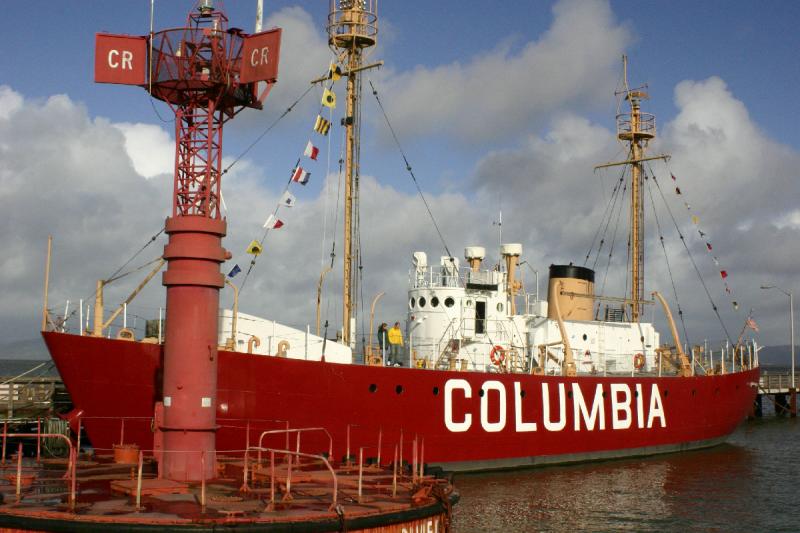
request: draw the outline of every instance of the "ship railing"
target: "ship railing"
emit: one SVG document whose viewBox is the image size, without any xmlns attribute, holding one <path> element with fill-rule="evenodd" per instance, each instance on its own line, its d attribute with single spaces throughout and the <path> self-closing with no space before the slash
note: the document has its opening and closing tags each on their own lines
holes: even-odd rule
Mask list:
<svg viewBox="0 0 800 533">
<path fill-rule="evenodd" d="M 301 435 L 306 433 L 317 432 L 322 432 L 328 437 L 328 453 L 329 457 L 333 457 L 333 440 L 331 434 L 326 428 L 322 427 L 296 428 L 287 428 L 285 429 L 268 430 L 261 433 L 258 442 L 258 447 L 262 447 L 264 438 L 270 435 L 278 435 L 283 434 L 287 435 L 287 444 L 288 442 L 288 435 L 292 434 L 296 434 L 296 451 L 300 453 L 301 441 Z"/>
<path fill-rule="evenodd" d="M 498 290 L 502 288 L 505 273 L 494 270 L 485 270 L 473 271 L 468 267 L 459 267 L 444 265 L 437 265 L 413 268 L 409 271 L 409 283 L 412 288 L 450 288 L 465 287 L 469 288 L 473 286 L 487 290 Z"/>
<path fill-rule="evenodd" d="M 53 439 L 63 441 L 68 450 L 67 470 L 61 479 L 66 480 L 69 486 L 68 493 L 68 503 L 70 511 L 74 511 L 77 498 L 77 478 L 76 474 L 77 466 L 77 449 L 66 434 L 41 431 L 41 419 L 37 419 L 37 432 L 8 432 L 8 422 L 4 422 L 2 437 L 2 452 L 0 456 L 0 469 L 15 486 L 16 503 L 20 503 L 22 499 L 22 493 L 23 483 L 32 484 L 36 475 L 23 466 L 24 447 L 22 441 L 18 442 L 16 457 L 16 466 L 10 475 L 7 474 L 7 447 L 9 439 L 36 439 L 36 464 L 42 464 L 42 446 L 46 439 Z"/>
<path fill-rule="evenodd" d="M 642 133 L 651 136 L 655 136 L 656 132 L 656 126 L 655 117 L 653 114 L 639 111 L 636 129 L 636 133 Z M 616 116 L 617 124 L 617 130 L 618 134 L 630 134 L 634 132 L 633 116 L 629 113 L 622 113 Z"/>
<path fill-rule="evenodd" d="M 257 446 L 246 448 L 244 456 L 243 483 L 240 490 L 245 493 L 250 491 L 250 483 L 255 470 L 260 469 L 262 464 L 262 453 L 269 453 L 270 461 L 269 472 L 270 482 L 270 503 L 266 510 L 270 511 L 274 510 L 276 501 L 276 472 L 275 455 L 279 454 L 288 458 L 286 474 L 285 491 L 283 499 L 287 501 L 291 499 L 291 485 L 292 481 L 293 457 L 298 459 L 305 458 L 320 461 L 326 468 L 332 477 L 332 502 L 329 510 L 335 510 L 338 500 L 338 479 L 335 471 L 328 460 L 324 455 L 307 453 L 303 452 Z M 250 463 L 250 452 L 257 452 L 258 459 L 253 467 Z"/>
</svg>

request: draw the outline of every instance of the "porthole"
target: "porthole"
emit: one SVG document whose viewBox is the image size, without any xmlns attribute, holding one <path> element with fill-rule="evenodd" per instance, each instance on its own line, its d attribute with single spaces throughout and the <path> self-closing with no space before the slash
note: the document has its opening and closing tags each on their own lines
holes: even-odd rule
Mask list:
<svg viewBox="0 0 800 533">
<path fill-rule="evenodd" d="M 402 394 L 404 389 L 402 385 L 397 385 L 395 390 L 398 395 Z"/>
<path fill-rule="evenodd" d="M 584 334 L 583 333 L 582 338 L 585 342 L 586 341 L 588 337 L 586 336 L 588 335 Z"/>
<path fill-rule="evenodd" d="M 504 303 L 498 303 L 496 307 L 498 312 L 502 312 L 504 307 L 503 304 Z"/>
<path fill-rule="evenodd" d="M 568 391 L 567 396 L 568 394 L 568 398 L 573 398 L 573 393 L 572 391 Z"/>
<path fill-rule="evenodd" d="M 414 309 L 416 302 L 415 298 L 412 297 L 409 302 L 409 307 L 410 309 Z"/>
<path fill-rule="evenodd" d="M 634 397 L 637 397 L 637 399 L 639 395 L 639 391 L 638 390 L 634 390 Z"/>
<path fill-rule="evenodd" d="M 377 385 L 375 384 L 370 384 L 369 389 L 370 393 L 375 393 L 377 390 Z"/>
<path fill-rule="evenodd" d="M 449 308 L 454 306 L 454 299 L 451 297 L 447 297 L 444 302 L 444 305 Z"/>
<path fill-rule="evenodd" d="M 418 304 L 420 308 L 421 308 L 425 307 L 426 303 L 426 301 L 425 297 L 420 297 L 418 300 Z"/>
<path fill-rule="evenodd" d="M 466 306 L 468 307 L 472 307 L 473 303 L 472 300 L 467 300 L 466 302 Z"/>
<path fill-rule="evenodd" d="M 526 392 L 525 390 L 521 390 L 520 393 L 520 397 L 523 398 L 526 396 Z"/>
<path fill-rule="evenodd" d="M 485 391 L 482 387 L 482 389 L 480 389 L 479 393 L 479 397 L 484 397 L 485 393 Z"/>
<path fill-rule="evenodd" d="M 433 389 L 433 395 L 438 396 L 439 394 L 439 388 L 438 386 L 434 386 Z"/>
<path fill-rule="evenodd" d="M 439 301 L 438 297 L 434 296 L 433 298 L 432 296 L 430 303 L 433 308 L 438 307 L 439 303 Z"/>
</svg>

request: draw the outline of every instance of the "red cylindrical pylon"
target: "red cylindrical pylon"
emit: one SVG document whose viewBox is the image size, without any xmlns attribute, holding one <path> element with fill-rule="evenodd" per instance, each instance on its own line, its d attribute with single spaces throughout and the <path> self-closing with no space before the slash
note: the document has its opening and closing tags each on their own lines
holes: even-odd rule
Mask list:
<svg viewBox="0 0 800 533">
<path fill-rule="evenodd" d="M 165 225 L 170 240 L 163 253 L 169 264 L 162 281 L 167 288 L 167 306 L 164 349 L 163 401 L 164 405 L 164 423 L 161 429 L 164 433 L 163 475 L 168 479 L 194 481 L 213 478 L 215 465 L 213 460 L 205 460 L 205 472 L 201 466 L 201 456 L 205 453 L 206 458 L 213 458 L 215 450 L 216 414 L 217 345 L 219 289 L 225 284 L 219 266 L 226 254 L 220 243 L 226 231 L 226 221 L 197 216 L 170 217 Z"/>
<path fill-rule="evenodd" d="M 215 472 L 216 396 L 219 291 L 225 284 L 219 265 L 231 256 L 222 248 L 221 239 L 226 235 L 226 223 L 221 214 L 222 125 L 245 107 L 260 109 L 271 85 L 276 81 L 281 31 L 277 29 L 249 36 L 236 28 L 229 29 L 227 16 L 208 1 L 197 1 L 196 9 L 189 13 L 187 27 L 161 31 L 142 37 L 98 34 L 94 76 L 99 82 L 134 84 L 148 88 L 151 95 L 168 103 L 175 113 L 176 150 L 172 216 L 166 220 L 165 232 L 170 238 L 163 252 L 168 265 L 162 281 L 167 288 L 167 307 L 164 346 L 163 409 L 157 407 L 163 438 L 160 471 L 166 478 L 178 481 L 198 481 L 213 477 Z M 259 95 L 259 81 L 266 84 Z"/>
</svg>

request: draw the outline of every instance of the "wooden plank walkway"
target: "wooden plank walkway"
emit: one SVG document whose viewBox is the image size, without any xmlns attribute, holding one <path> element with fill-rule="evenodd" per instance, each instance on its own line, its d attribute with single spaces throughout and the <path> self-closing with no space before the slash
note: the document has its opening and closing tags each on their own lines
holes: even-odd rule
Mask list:
<svg viewBox="0 0 800 533">
<path fill-rule="evenodd" d="M 5 411 L 5 419 L 20 418 L 32 418 L 49 413 L 55 408 L 70 405 L 69 397 L 60 377 L 0 377 L 0 412 Z"/>
<path fill-rule="evenodd" d="M 790 391 L 792 379 L 791 378 L 791 372 L 779 372 L 771 373 L 763 372 L 760 377 L 759 390 L 759 394 L 788 394 Z M 800 372 L 795 372 L 795 383 L 800 385 Z"/>
</svg>

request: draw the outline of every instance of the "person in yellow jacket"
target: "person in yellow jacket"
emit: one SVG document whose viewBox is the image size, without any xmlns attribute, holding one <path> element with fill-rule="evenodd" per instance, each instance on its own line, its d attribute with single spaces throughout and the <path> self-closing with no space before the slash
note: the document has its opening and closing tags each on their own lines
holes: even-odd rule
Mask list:
<svg viewBox="0 0 800 533">
<path fill-rule="evenodd" d="M 388 360 L 389 366 L 397 366 L 401 365 L 401 360 L 403 348 L 403 336 L 401 331 L 399 322 L 395 322 L 394 326 L 388 331 L 388 338 L 390 350 Z"/>
</svg>

